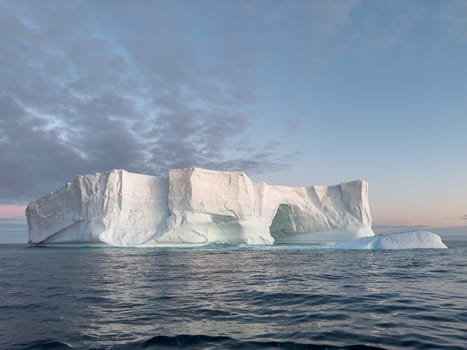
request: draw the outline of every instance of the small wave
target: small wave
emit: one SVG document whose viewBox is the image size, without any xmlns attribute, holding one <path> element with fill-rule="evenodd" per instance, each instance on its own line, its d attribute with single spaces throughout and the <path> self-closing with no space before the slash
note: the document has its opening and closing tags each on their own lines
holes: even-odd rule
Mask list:
<svg viewBox="0 0 467 350">
<path fill-rule="evenodd" d="M 40 341 L 35 341 L 29 344 L 18 344 L 17 348 L 19 349 L 26 350 L 56 350 L 73 349 L 73 347 L 63 342 L 58 341 L 54 340 L 38 340 Z"/>
<path fill-rule="evenodd" d="M 213 346 L 213 348 L 236 349 L 292 349 L 294 350 L 309 349 L 384 349 L 384 348 L 361 344 L 356 344 L 342 347 L 325 344 L 317 344 L 301 343 L 290 341 L 267 341 L 239 340 L 224 336 L 192 335 L 178 335 L 174 336 L 155 336 L 141 343 L 139 348 L 144 349 L 163 349 L 180 348 L 203 349 L 207 346 Z"/>
</svg>

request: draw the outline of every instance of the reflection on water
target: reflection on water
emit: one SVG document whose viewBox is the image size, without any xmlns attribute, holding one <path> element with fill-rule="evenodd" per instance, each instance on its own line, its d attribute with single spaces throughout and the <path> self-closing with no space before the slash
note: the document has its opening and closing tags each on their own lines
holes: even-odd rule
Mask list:
<svg viewBox="0 0 467 350">
<path fill-rule="evenodd" d="M 201 335 L 256 342 L 271 341 L 335 345 L 370 344 L 393 348 L 411 346 L 449 347 L 465 345 L 465 325 L 467 321 L 466 260 L 467 246 L 461 246 L 446 250 L 378 251 L 340 251 L 285 249 L 258 250 L 244 249 L 200 250 L 173 250 L 98 248 L 0 248 L 0 296 L 2 301 L 0 319 L 0 348 L 22 347 L 44 339 L 54 339 L 72 346 L 88 348 L 141 342 L 155 336 Z"/>
</svg>

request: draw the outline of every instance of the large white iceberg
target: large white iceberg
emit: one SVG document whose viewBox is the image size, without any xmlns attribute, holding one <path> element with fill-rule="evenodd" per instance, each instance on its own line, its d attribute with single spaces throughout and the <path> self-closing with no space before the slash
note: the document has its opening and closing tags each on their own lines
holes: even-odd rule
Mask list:
<svg viewBox="0 0 467 350">
<path fill-rule="evenodd" d="M 167 178 L 143 175 L 120 170 L 114 170 L 101 174 L 78 176 L 74 182 L 29 204 L 26 210 L 30 243 L 101 242 L 116 246 L 204 245 L 209 243 L 258 244 L 289 243 L 320 243 L 344 241 L 373 235 L 368 198 L 368 184 L 360 180 L 332 186 L 289 187 L 269 185 L 263 182 L 255 183 L 243 172 L 226 172 L 189 168 L 170 170 Z"/>
</svg>

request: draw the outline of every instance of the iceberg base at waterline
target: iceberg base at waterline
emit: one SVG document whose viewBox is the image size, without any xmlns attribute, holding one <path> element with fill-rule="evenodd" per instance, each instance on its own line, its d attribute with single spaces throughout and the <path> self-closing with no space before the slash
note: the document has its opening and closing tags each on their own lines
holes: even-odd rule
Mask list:
<svg viewBox="0 0 467 350">
<path fill-rule="evenodd" d="M 446 249 L 448 248 L 439 235 L 435 233 L 427 231 L 413 231 L 394 233 L 389 233 L 346 240 L 345 239 L 355 235 L 355 231 L 346 231 L 342 230 L 333 232 L 304 234 L 298 235 L 289 240 L 276 241 L 274 244 L 264 245 L 233 244 L 218 242 L 213 244 L 175 243 L 168 242 L 164 243 L 158 242 L 152 245 L 145 244 L 136 247 L 146 248 L 150 247 L 173 248 L 195 248 L 218 249 L 276 250 L 393 250 L 416 249 Z M 340 243 L 330 242 L 330 236 L 341 240 Z M 325 235 L 325 238 L 320 240 L 321 235 Z"/>
</svg>

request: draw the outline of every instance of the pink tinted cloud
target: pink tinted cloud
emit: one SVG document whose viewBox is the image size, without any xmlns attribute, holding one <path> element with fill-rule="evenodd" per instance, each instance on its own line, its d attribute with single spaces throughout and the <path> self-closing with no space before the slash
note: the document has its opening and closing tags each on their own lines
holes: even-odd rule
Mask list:
<svg viewBox="0 0 467 350">
<path fill-rule="evenodd" d="M 421 226 L 426 225 L 426 222 L 422 220 L 409 220 L 405 222 L 404 221 L 404 225 L 409 226 Z"/>
<path fill-rule="evenodd" d="M 25 215 L 25 206 L 15 205 L 0 205 L 0 219 L 9 218 L 23 218 Z"/>
</svg>

